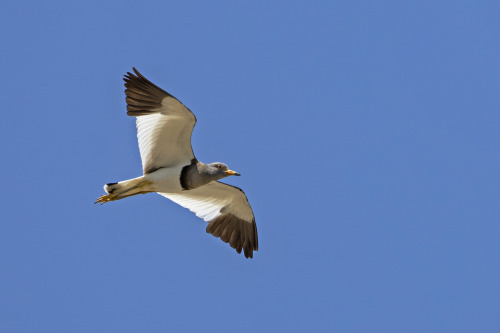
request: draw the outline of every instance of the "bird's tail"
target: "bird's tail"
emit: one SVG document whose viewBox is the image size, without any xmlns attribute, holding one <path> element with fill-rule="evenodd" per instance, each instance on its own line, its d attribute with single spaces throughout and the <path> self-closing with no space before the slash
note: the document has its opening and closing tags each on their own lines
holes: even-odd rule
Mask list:
<svg viewBox="0 0 500 333">
<path fill-rule="evenodd" d="M 94 202 L 103 204 L 107 202 L 112 201 L 119 200 L 130 196 L 152 192 L 151 187 L 151 181 L 145 180 L 143 176 L 140 177 L 115 183 L 109 183 L 104 185 L 104 189 L 107 194 L 100 197 Z"/>
</svg>

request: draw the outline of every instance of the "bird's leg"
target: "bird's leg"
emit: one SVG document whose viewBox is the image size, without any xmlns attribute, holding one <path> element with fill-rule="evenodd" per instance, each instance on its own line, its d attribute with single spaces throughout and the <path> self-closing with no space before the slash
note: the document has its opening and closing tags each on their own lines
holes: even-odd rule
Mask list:
<svg viewBox="0 0 500 333">
<path fill-rule="evenodd" d="M 101 205 L 105 203 L 110 201 L 119 200 L 116 195 L 110 194 L 106 195 L 103 195 L 96 200 L 95 203 L 100 203 Z"/>
<path fill-rule="evenodd" d="M 146 180 L 134 180 L 130 181 L 126 181 L 118 183 L 108 184 L 113 186 L 114 188 L 110 189 L 106 189 L 107 194 L 100 197 L 94 202 L 103 204 L 107 202 L 112 201 L 123 199 L 123 198 L 135 195 L 148 193 L 152 192 L 150 186 L 153 182 Z M 135 182 L 135 185 L 132 184 Z"/>
</svg>

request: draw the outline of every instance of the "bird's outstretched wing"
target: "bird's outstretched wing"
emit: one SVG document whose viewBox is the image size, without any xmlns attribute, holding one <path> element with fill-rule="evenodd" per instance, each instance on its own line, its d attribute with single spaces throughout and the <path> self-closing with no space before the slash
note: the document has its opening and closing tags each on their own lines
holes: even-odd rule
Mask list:
<svg viewBox="0 0 500 333">
<path fill-rule="evenodd" d="M 137 133 L 144 174 L 148 174 L 160 168 L 190 163 L 194 156 L 191 145 L 191 135 L 197 119 L 192 112 L 173 96 L 160 88 L 147 79 L 133 67 L 134 75 L 128 71 L 124 78 L 126 90 L 127 114 L 136 117 Z"/>
<path fill-rule="evenodd" d="M 209 222 L 206 231 L 226 242 L 239 253 L 243 250 L 245 257 L 249 258 L 253 258 L 253 251 L 258 251 L 258 240 L 257 229 L 253 212 L 243 191 L 237 187 L 232 186 L 219 182 L 212 182 L 206 185 L 190 190 L 183 191 L 179 193 L 158 193 L 193 212 L 199 217 Z"/>
</svg>

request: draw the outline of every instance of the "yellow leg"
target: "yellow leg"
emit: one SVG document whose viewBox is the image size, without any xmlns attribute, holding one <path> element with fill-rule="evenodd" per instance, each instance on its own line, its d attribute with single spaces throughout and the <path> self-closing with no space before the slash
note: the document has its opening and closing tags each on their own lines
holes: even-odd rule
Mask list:
<svg viewBox="0 0 500 333">
<path fill-rule="evenodd" d="M 117 200 L 119 199 L 117 198 L 111 194 L 107 195 L 103 195 L 96 200 L 95 203 L 100 203 L 101 205 L 107 202 Z"/>
</svg>

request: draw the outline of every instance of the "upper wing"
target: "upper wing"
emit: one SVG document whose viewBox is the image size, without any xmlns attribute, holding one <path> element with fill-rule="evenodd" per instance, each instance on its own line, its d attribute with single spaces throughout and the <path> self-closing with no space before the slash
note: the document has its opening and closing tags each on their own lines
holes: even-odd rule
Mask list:
<svg viewBox="0 0 500 333">
<path fill-rule="evenodd" d="M 134 74 L 128 72 L 124 79 L 126 89 L 127 115 L 137 117 L 137 133 L 144 174 L 150 173 L 160 168 L 181 164 L 189 164 L 194 157 L 191 145 L 191 135 L 197 119 L 192 112 L 173 96 L 155 85 L 133 68 Z"/>
<path fill-rule="evenodd" d="M 190 190 L 183 191 L 179 193 L 159 193 L 193 212 L 199 217 L 209 222 L 206 231 L 221 239 L 235 249 L 240 254 L 243 248 L 245 257 L 253 258 L 253 250 L 258 251 L 258 238 L 256 225 L 254 215 L 244 192 L 239 188 L 219 182 L 212 182 L 206 185 Z"/>
</svg>

